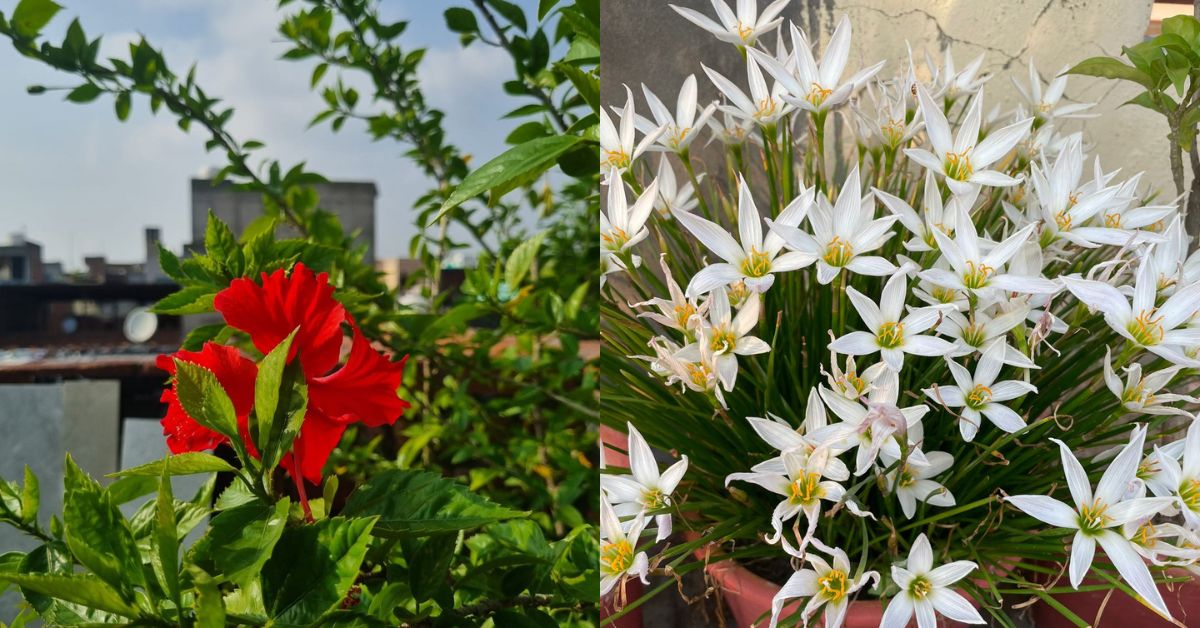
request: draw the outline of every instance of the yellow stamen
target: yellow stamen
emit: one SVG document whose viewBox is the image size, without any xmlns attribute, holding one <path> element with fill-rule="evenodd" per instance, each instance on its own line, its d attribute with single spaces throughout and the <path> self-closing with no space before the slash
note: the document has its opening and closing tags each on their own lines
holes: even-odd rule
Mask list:
<svg viewBox="0 0 1200 628">
<path fill-rule="evenodd" d="M 715 328 L 712 333 L 710 344 L 710 350 L 716 353 L 732 353 L 736 346 L 736 336 L 732 330 L 720 328 Z"/>
<path fill-rule="evenodd" d="M 820 485 L 820 473 L 808 473 L 796 480 L 791 484 L 790 491 L 791 493 L 789 499 L 794 503 L 805 504 L 809 504 L 821 498 L 824 494 L 824 490 Z"/>
<path fill-rule="evenodd" d="M 1137 317 L 1128 324 L 1127 330 L 1138 344 L 1145 346 L 1151 346 L 1156 345 L 1162 341 L 1165 335 L 1165 331 L 1161 323 L 1162 316 L 1154 317 L 1155 309 L 1140 311 Z"/>
<path fill-rule="evenodd" d="M 964 285 L 970 289 L 980 289 L 986 287 L 990 276 L 996 269 L 982 262 L 977 265 L 974 261 L 967 261 L 966 263 L 968 270 L 962 277 Z"/>
<path fill-rule="evenodd" d="M 633 549 L 628 540 L 621 540 L 616 542 L 603 545 L 601 549 L 601 555 L 600 559 L 603 569 L 611 574 L 620 574 L 625 572 L 629 568 L 632 563 L 633 553 Z"/>
<path fill-rule="evenodd" d="M 824 88 L 820 85 L 812 82 L 810 91 L 806 97 L 806 100 L 812 105 L 819 108 L 830 95 L 832 94 L 833 90 Z"/>
<path fill-rule="evenodd" d="M 1110 526 L 1111 518 L 1106 514 L 1107 506 L 1108 505 L 1096 500 L 1091 503 L 1080 507 L 1078 520 L 1080 529 L 1085 532 L 1094 533 L 1098 532 Z"/>
<path fill-rule="evenodd" d="M 771 261 L 767 253 L 759 251 L 757 248 L 752 248 L 751 252 L 741 263 L 741 270 L 746 276 L 753 277 L 762 277 L 769 273 L 771 269 Z"/>
<path fill-rule="evenodd" d="M 993 394 L 991 389 L 980 384 L 974 387 L 967 395 L 966 400 L 968 407 L 978 410 L 982 408 L 992 401 Z"/>
<path fill-rule="evenodd" d="M 1104 219 L 1104 223 L 1107 228 L 1121 228 L 1122 216 L 1120 213 L 1106 213 Z"/>
<path fill-rule="evenodd" d="M 969 156 L 970 148 L 960 153 L 951 153 L 947 154 L 944 166 L 945 172 L 947 177 L 955 180 L 964 181 L 970 178 L 973 173 L 973 168 Z"/>
<path fill-rule="evenodd" d="M 908 589 L 910 596 L 918 600 L 923 599 L 932 593 L 934 588 L 932 582 L 924 576 L 916 576 L 910 583 Z"/>
<path fill-rule="evenodd" d="M 825 598 L 831 602 L 837 602 L 844 598 L 848 591 L 848 587 L 847 574 L 841 570 L 833 569 L 824 576 L 817 579 L 818 588 L 818 594 Z"/>
<path fill-rule="evenodd" d="M 826 249 L 825 254 L 822 259 L 831 266 L 837 267 L 841 267 L 847 264 L 853 256 L 853 249 L 849 242 L 835 235 Z"/>
<path fill-rule="evenodd" d="M 886 322 L 881 325 L 877 333 L 877 341 L 881 348 L 892 349 L 898 347 L 903 344 L 904 338 L 904 324 L 901 322 Z"/>
<path fill-rule="evenodd" d="M 677 324 L 682 328 L 686 329 L 696 312 L 696 308 L 690 303 L 686 303 L 674 307 L 674 314 Z"/>
<path fill-rule="evenodd" d="M 616 150 L 605 150 L 602 165 L 622 169 L 627 168 L 630 164 L 631 159 L 629 154 L 622 149 Z"/>
<path fill-rule="evenodd" d="M 628 242 L 630 238 L 626 231 L 618 227 L 612 227 L 610 231 L 601 233 L 601 238 L 608 250 L 619 253 Z"/>
<path fill-rule="evenodd" d="M 1184 505 L 1191 511 L 1200 511 L 1200 479 L 1192 478 L 1183 480 L 1179 488 L 1179 496 Z"/>
</svg>

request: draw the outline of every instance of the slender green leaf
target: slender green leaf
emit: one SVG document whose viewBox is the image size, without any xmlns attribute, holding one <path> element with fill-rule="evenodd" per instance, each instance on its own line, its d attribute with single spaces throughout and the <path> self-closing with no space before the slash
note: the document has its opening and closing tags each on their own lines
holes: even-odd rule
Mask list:
<svg viewBox="0 0 1200 628">
<path fill-rule="evenodd" d="M 120 478 L 129 477 L 159 477 L 164 471 L 173 476 L 177 476 L 207 473 L 228 472 L 236 472 L 237 469 L 224 460 L 214 455 L 202 452 L 186 452 L 186 453 L 170 455 L 164 458 L 110 474 L 108 477 Z"/>
</svg>

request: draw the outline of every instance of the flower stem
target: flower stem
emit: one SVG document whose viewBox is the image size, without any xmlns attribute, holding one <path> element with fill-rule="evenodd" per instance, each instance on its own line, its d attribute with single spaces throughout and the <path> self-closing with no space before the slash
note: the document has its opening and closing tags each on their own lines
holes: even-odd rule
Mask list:
<svg viewBox="0 0 1200 628">
<path fill-rule="evenodd" d="M 292 477 L 305 518 L 307 523 L 313 523 L 315 520 L 308 502 L 303 480 L 300 474 L 299 457 L 294 452 L 290 454 L 292 462 L 289 474 Z"/>
</svg>

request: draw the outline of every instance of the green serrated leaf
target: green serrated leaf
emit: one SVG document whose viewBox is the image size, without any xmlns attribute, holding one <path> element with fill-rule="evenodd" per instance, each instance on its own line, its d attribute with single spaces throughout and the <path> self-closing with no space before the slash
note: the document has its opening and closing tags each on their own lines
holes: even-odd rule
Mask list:
<svg viewBox="0 0 1200 628">
<path fill-rule="evenodd" d="M 180 454 L 170 455 L 164 458 L 107 475 L 114 478 L 137 477 L 158 477 L 166 471 L 172 476 L 191 475 L 195 474 L 225 472 L 236 472 L 237 469 L 224 460 L 214 455 L 202 452 L 188 452 Z"/>
<path fill-rule="evenodd" d="M 65 491 L 63 515 L 64 540 L 78 561 L 112 587 L 128 602 L 132 602 L 134 588 L 144 586 L 141 556 L 129 525 L 106 492 L 74 463 L 69 453 L 66 459 L 64 478 Z"/>
<path fill-rule="evenodd" d="M 62 7 L 51 0 L 21 0 L 13 11 L 11 19 L 11 26 L 16 33 L 27 38 L 35 38 L 58 12 Z"/>
<path fill-rule="evenodd" d="M 139 617 L 139 611 L 132 605 L 123 600 L 117 592 L 102 580 L 92 575 L 67 575 L 20 573 L 0 573 L 1 579 L 21 587 L 22 589 L 42 595 L 129 618 Z"/>
<path fill-rule="evenodd" d="M 25 464 L 24 471 L 24 480 L 21 497 L 21 520 L 27 524 L 32 524 L 36 522 L 38 516 L 40 500 L 40 491 L 38 479 L 29 466 Z"/>
<path fill-rule="evenodd" d="M 165 297 L 157 302 L 152 309 L 155 313 L 177 315 L 205 313 L 213 311 L 213 301 L 217 291 L 213 288 L 206 286 L 190 286 L 182 289 Z"/>
<path fill-rule="evenodd" d="M 271 555 L 286 526 L 290 504 L 286 497 L 274 504 L 266 504 L 260 501 L 251 502 L 222 511 L 212 519 L 207 534 L 198 544 L 194 551 L 197 564 L 214 566 L 212 571 L 233 582 L 247 586 L 259 573 Z"/>
<path fill-rule="evenodd" d="M 1155 86 L 1151 77 L 1137 68 L 1129 66 L 1117 59 L 1106 57 L 1093 57 L 1083 61 L 1066 71 L 1065 74 L 1074 74 L 1133 81 L 1150 90 Z"/>
<path fill-rule="evenodd" d="M 344 516 L 378 516 L 379 520 L 375 526 L 375 535 L 389 537 L 415 537 L 470 529 L 504 520 L 524 517 L 528 514 L 502 506 L 470 492 L 463 486 L 431 472 L 410 470 L 397 470 L 383 473 L 369 479 L 351 495 L 343 511 Z"/>
<path fill-rule="evenodd" d="M 170 473 L 171 465 L 169 457 L 162 468 L 159 480 L 159 488 L 155 504 L 155 518 L 154 551 L 151 557 L 152 568 L 159 583 L 170 598 L 176 602 L 177 609 L 181 604 L 179 574 L 179 542 Z"/>
<path fill-rule="evenodd" d="M 334 517 L 307 526 L 286 529 L 276 546 L 276 550 L 263 567 L 261 575 L 263 598 L 268 615 L 275 625 L 308 625 L 339 606 L 358 576 L 359 570 L 366 553 L 375 519 Z"/>
<path fill-rule="evenodd" d="M 279 426 L 278 433 L 282 433 L 282 426 L 287 417 L 281 417 L 277 420 L 277 414 L 285 416 L 288 409 L 286 402 L 280 412 L 279 404 L 281 395 L 290 393 L 290 388 L 286 391 L 281 391 L 294 337 L 299 330 L 299 326 L 275 346 L 258 364 L 258 371 L 255 383 L 255 408 L 256 428 L 254 433 L 256 445 L 259 451 L 268 451 L 275 426 Z"/>
<path fill-rule="evenodd" d="M 227 437 L 232 441 L 240 442 L 236 411 L 232 402 L 212 371 L 202 366 L 175 358 L 176 372 L 176 393 L 180 403 L 187 415 L 201 425 Z"/>
</svg>

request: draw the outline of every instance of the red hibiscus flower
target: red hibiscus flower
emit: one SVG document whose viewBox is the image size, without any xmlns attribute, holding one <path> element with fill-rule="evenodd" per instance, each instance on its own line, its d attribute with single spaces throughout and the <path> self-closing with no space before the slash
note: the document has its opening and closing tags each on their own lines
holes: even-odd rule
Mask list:
<svg viewBox="0 0 1200 628">
<path fill-rule="evenodd" d="M 176 369 L 175 359 L 199 365 L 213 372 L 233 403 L 238 418 L 239 430 L 251 453 L 258 454 L 248 436 L 248 417 L 254 405 L 254 386 L 257 368 L 255 363 L 242 355 L 236 348 L 209 342 L 205 344 L 200 352 L 180 351 L 170 355 L 160 355 L 157 359 L 157 366 L 174 376 Z M 177 398 L 173 383 L 170 388 L 164 390 L 160 400 L 168 404 L 167 412 L 162 421 L 167 444 L 171 452 L 175 454 L 208 450 L 214 448 L 227 440 L 225 436 L 202 426 L 187 415 Z"/>
<path fill-rule="evenodd" d="M 393 424 L 410 404 L 397 396 L 407 356 L 394 363 L 373 348 L 354 323 L 345 308 L 335 300 L 326 273 L 316 275 L 303 264 L 297 264 L 289 276 L 282 270 L 261 276 L 261 284 L 246 278 L 237 279 L 215 296 L 214 305 L 229 325 L 248 334 L 256 348 L 266 354 L 296 329 L 288 360 L 299 359 L 310 392 L 302 430 L 281 465 L 295 477 L 319 484 L 323 467 L 349 423 L 362 423 L 371 427 Z M 234 403 L 243 436 L 253 456 L 257 454 L 248 436 L 247 419 L 252 407 L 257 365 L 232 347 L 208 343 L 200 353 L 182 351 L 158 358 L 158 366 L 174 374 L 174 358 L 195 363 L 211 369 Z M 163 392 L 162 400 L 169 404 L 163 423 L 169 447 L 173 453 L 211 449 L 226 439 L 200 425 L 185 414 L 172 388 Z M 350 325 L 353 335 L 350 352 L 345 363 L 338 367 L 344 336 L 343 323 Z"/>
</svg>

